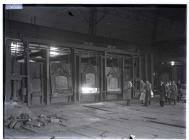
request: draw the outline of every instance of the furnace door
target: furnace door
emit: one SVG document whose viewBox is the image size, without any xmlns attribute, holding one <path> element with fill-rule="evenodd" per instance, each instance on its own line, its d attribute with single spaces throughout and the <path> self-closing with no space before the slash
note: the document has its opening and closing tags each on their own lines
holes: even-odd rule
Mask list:
<svg viewBox="0 0 189 140">
<path fill-rule="evenodd" d="M 53 47 L 51 47 L 50 50 L 50 82 L 51 92 L 50 97 L 51 103 L 62 102 L 68 103 L 72 101 L 73 92 L 72 85 L 71 59 L 71 53 L 69 48 Z"/>
<path fill-rule="evenodd" d="M 112 55 L 107 55 L 106 58 L 105 77 L 106 75 L 106 93 L 107 91 L 106 98 L 108 100 L 116 100 L 120 99 L 122 94 L 120 93 L 122 93 L 121 74 L 121 56 L 114 55 L 110 54 Z"/>
<path fill-rule="evenodd" d="M 80 53 L 80 57 L 79 74 L 79 101 L 82 102 L 98 102 L 100 99 L 99 82 L 99 63 L 98 58 L 99 58 L 98 54 L 94 52 L 84 51 L 79 51 Z"/>
</svg>

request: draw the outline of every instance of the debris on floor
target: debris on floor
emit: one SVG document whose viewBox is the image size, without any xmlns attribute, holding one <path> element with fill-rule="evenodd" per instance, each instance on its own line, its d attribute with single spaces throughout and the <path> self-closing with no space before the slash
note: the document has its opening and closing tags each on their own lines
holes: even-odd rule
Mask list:
<svg viewBox="0 0 189 140">
<path fill-rule="evenodd" d="M 106 136 L 107 131 L 103 131 L 100 135 L 101 138 L 105 138 Z"/>
<path fill-rule="evenodd" d="M 120 139 L 157 138 L 169 138 L 173 137 L 178 138 L 185 138 L 185 127 L 183 127 L 185 122 L 185 119 L 183 119 L 185 108 L 185 104 L 181 104 L 181 103 L 176 106 L 167 106 L 167 108 L 160 108 L 158 104 L 152 104 L 152 106 L 148 108 L 138 105 L 133 105 L 129 107 L 122 106 L 116 103 L 112 102 L 107 104 L 108 108 L 104 104 L 103 108 L 99 104 L 97 107 L 93 105 L 96 108 L 105 109 L 112 111 L 113 113 L 102 110 L 92 108 L 81 105 L 73 105 L 65 106 L 67 105 L 58 104 L 50 106 L 32 107 L 20 107 L 20 105 L 14 103 L 8 104 L 9 108 L 4 107 L 9 111 L 6 110 L 8 116 L 4 120 L 4 130 L 6 138 L 32 138 L 36 137 L 37 139 L 42 138 L 48 137 L 48 139 L 62 138 L 70 139 L 75 138 L 85 138 L 83 139 L 92 138 L 102 139 L 111 138 Z M 91 106 L 91 104 L 83 104 L 86 106 Z M 168 133 L 167 130 L 171 130 Z"/>
<path fill-rule="evenodd" d="M 39 129 L 42 125 L 42 123 L 36 120 L 31 120 L 33 121 L 29 121 L 25 124 L 32 127 L 39 127 Z"/>
<path fill-rule="evenodd" d="M 8 126 L 8 128 L 16 129 L 19 128 L 23 125 L 24 125 L 28 122 L 32 121 L 32 118 L 28 115 L 30 114 L 23 113 L 18 116 L 14 116 L 12 115 L 5 121 L 6 123 L 4 124 Z"/>
<path fill-rule="evenodd" d="M 31 125 L 36 126 L 40 126 L 35 124 L 37 123 L 33 123 L 34 119 L 33 119 L 28 115 L 30 114 L 24 113 L 21 114 L 17 116 L 15 116 L 11 115 L 6 121 L 8 123 L 6 123 L 9 129 L 10 128 L 14 129 L 21 128 L 21 126 L 30 124 Z"/>
<path fill-rule="evenodd" d="M 129 139 L 135 139 L 135 135 L 131 135 L 130 134 Z"/>
<path fill-rule="evenodd" d="M 59 117 L 55 114 L 46 116 L 42 114 L 40 114 L 40 115 L 36 117 L 38 118 L 33 118 L 26 113 L 23 113 L 18 116 L 12 116 L 12 115 L 5 121 L 6 123 L 4 124 L 8 126 L 8 128 L 15 129 L 22 128 L 24 125 L 24 129 L 25 128 L 29 129 L 35 127 L 39 128 L 47 125 L 48 124 L 53 123 L 66 127 L 65 122 L 66 120 L 63 118 Z"/>
<path fill-rule="evenodd" d="M 55 123 L 59 123 L 61 121 L 59 119 L 55 118 L 50 118 L 50 122 Z"/>
<path fill-rule="evenodd" d="M 4 109 L 5 107 L 5 112 L 4 117 L 6 121 L 10 116 L 12 116 L 16 117 L 21 115 L 22 114 L 28 114 L 31 118 L 36 119 L 36 117 L 35 113 L 34 113 L 29 109 L 31 108 L 28 108 L 26 104 L 17 102 L 5 102 L 4 106 L 5 105 Z"/>
</svg>

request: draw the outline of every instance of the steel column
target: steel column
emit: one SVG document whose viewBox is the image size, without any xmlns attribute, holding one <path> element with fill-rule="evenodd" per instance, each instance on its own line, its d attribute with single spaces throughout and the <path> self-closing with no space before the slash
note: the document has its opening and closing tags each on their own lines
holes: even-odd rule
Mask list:
<svg viewBox="0 0 189 140">
<path fill-rule="evenodd" d="M 122 60 L 121 67 L 121 84 L 122 92 L 122 96 L 123 98 L 124 90 L 124 57 L 122 57 L 121 60 Z"/>
<path fill-rule="evenodd" d="M 145 81 L 149 80 L 148 77 L 148 54 L 145 54 Z"/>
<path fill-rule="evenodd" d="M 78 74 L 79 78 L 78 76 L 78 83 L 79 81 L 78 86 L 78 102 L 80 103 L 81 89 L 81 67 L 80 69 L 81 63 L 81 56 L 77 56 L 79 57 L 78 60 L 79 61 L 78 64 Z"/>
<path fill-rule="evenodd" d="M 135 60 L 136 59 L 132 58 L 132 79 L 133 83 L 132 81 L 133 85 L 133 86 L 132 90 L 133 88 L 132 93 L 132 94 L 134 98 L 135 90 L 134 89 L 135 85 L 134 87 L 135 81 L 135 68 L 134 64 Z"/>
<path fill-rule="evenodd" d="M 151 61 L 151 78 L 152 88 L 153 90 L 154 84 L 154 59 L 153 54 L 150 55 Z"/>
<path fill-rule="evenodd" d="M 5 78 L 3 79 L 5 84 L 4 91 L 4 97 L 6 101 L 9 101 L 11 98 L 11 54 L 10 45 L 11 41 L 10 40 L 6 40 L 4 46 L 5 47 L 4 50 L 5 57 L 4 62 L 5 60 L 4 64 L 5 62 L 4 73 L 6 75 L 2 76 Z"/>
<path fill-rule="evenodd" d="M 45 50 L 45 78 L 43 79 L 45 79 L 44 83 L 45 87 L 45 101 L 48 106 L 50 103 L 50 87 L 49 89 L 50 85 L 49 68 L 50 68 L 49 61 L 49 56 L 50 58 L 49 53 L 49 49 Z"/>
<path fill-rule="evenodd" d="M 105 51 L 104 56 L 104 65 L 103 72 L 104 86 L 104 100 L 106 100 L 107 92 L 107 78 L 106 74 L 107 60 L 107 54 Z"/>
<path fill-rule="evenodd" d="M 41 72 L 40 76 L 41 74 L 40 80 L 41 78 L 41 90 L 42 94 L 41 92 L 42 96 L 41 98 L 43 98 L 41 100 L 41 104 L 44 104 L 44 75 L 43 70 L 44 72 L 43 66 L 44 68 L 44 63 L 40 63 L 40 74 Z"/>
<path fill-rule="evenodd" d="M 25 55 L 26 72 L 27 78 L 26 79 L 26 83 L 27 89 L 26 87 L 27 98 L 27 102 L 28 106 L 31 106 L 31 93 L 30 78 L 30 64 L 29 59 L 30 61 L 29 47 L 29 42 L 28 41 L 24 41 Z"/>
<path fill-rule="evenodd" d="M 71 64 L 72 78 L 72 85 L 73 99 L 75 104 L 76 100 L 76 70 L 75 65 L 76 67 L 75 63 L 76 65 L 75 57 L 74 52 L 75 54 L 75 51 L 72 47 L 71 50 Z"/>
<path fill-rule="evenodd" d="M 142 63 L 141 56 L 139 56 L 139 79 L 142 80 Z"/>
<path fill-rule="evenodd" d="M 103 66 L 103 56 L 100 55 L 99 58 L 100 56 L 100 76 L 99 74 L 100 78 L 100 82 L 99 80 L 100 84 L 100 99 L 102 102 L 103 98 L 103 93 L 104 87 L 103 76 L 104 74 L 103 73 L 104 69 L 103 71 L 104 67 Z"/>
</svg>

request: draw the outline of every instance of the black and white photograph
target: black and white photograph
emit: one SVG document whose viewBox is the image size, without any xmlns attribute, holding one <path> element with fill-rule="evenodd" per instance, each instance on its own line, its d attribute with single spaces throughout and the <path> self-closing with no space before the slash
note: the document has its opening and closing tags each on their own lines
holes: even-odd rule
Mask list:
<svg viewBox="0 0 189 140">
<path fill-rule="evenodd" d="M 3 29 L 3 50 L 2 54 L 3 60 L 3 76 L 2 80 L 3 86 L 3 118 L 3 138 L 6 139 L 186 139 L 186 121 L 187 96 L 186 92 L 187 86 L 187 60 L 187 4 L 72 4 L 13 4 L 2 4 L 3 19 L 2 23 Z"/>
</svg>

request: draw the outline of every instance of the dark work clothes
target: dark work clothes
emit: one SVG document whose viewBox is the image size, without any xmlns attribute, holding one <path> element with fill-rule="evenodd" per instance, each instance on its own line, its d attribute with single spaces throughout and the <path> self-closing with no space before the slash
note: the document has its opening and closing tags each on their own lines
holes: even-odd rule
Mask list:
<svg viewBox="0 0 189 140">
<path fill-rule="evenodd" d="M 160 106 L 163 107 L 165 102 L 166 95 L 165 84 L 162 84 L 159 89 L 160 89 L 159 94 L 160 92 Z"/>
<path fill-rule="evenodd" d="M 145 100 L 145 106 L 149 106 L 147 105 L 150 104 L 151 96 L 151 84 L 150 83 L 146 83 L 146 87 L 145 85 L 146 89 L 146 93 Z"/>
<path fill-rule="evenodd" d="M 162 84 L 160 87 L 160 99 L 161 101 L 165 101 L 166 92 L 165 89 L 165 84 Z"/>
</svg>

